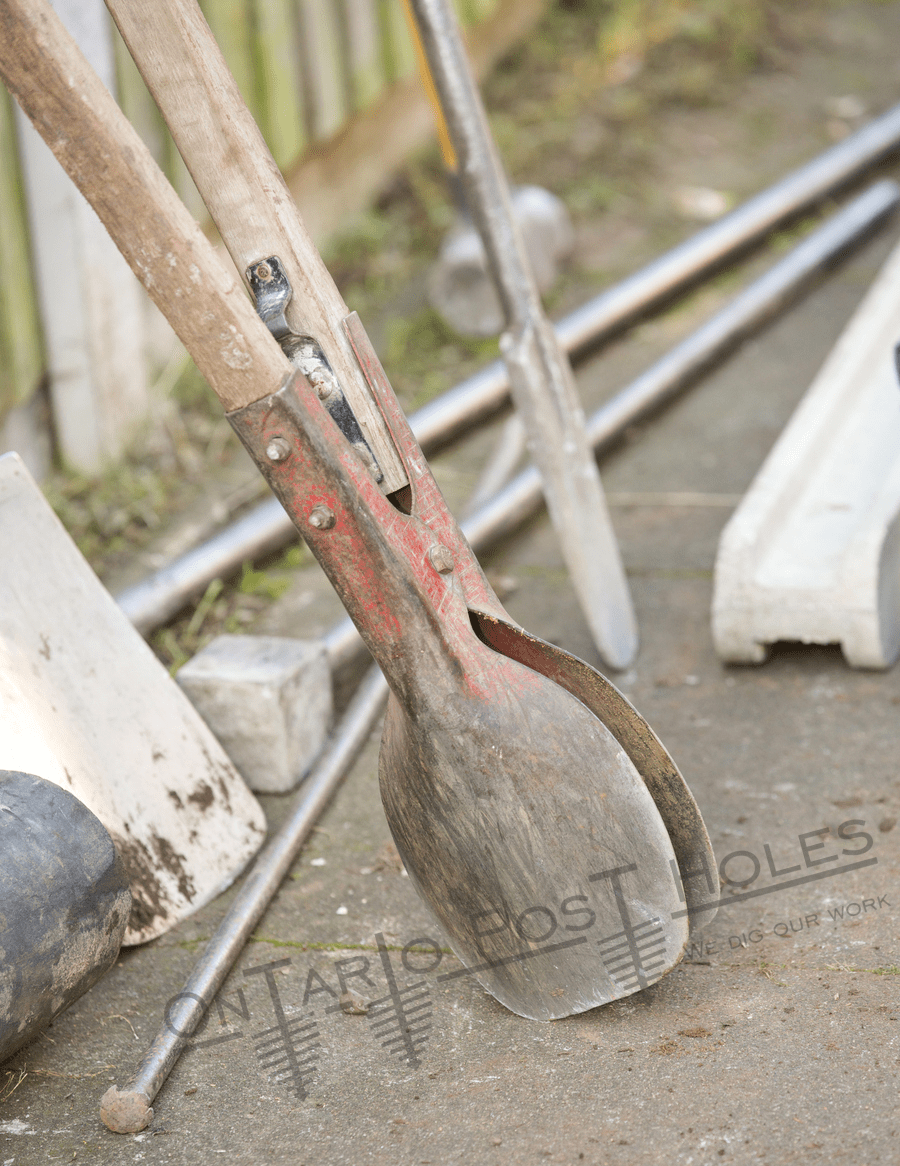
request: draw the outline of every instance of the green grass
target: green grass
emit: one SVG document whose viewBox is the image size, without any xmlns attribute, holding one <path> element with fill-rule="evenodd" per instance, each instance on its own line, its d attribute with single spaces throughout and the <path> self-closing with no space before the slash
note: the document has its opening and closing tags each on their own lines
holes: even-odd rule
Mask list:
<svg viewBox="0 0 900 1166">
<path fill-rule="evenodd" d="M 180 353 L 160 376 L 154 389 L 155 415 L 135 437 L 121 459 L 92 476 L 65 467 L 54 470 L 43 485 L 46 496 L 84 555 L 102 578 L 134 552 L 143 548 L 196 493 L 202 482 L 219 467 L 227 465 L 237 452 L 238 442 L 211 391 L 188 357 Z"/>
<path fill-rule="evenodd" d="M 230 581 L 214 579 L 198 602 L 165 627 L 154 633 L 150 639 L 151 646 L 173 675 L 195 654 L 215 637 L 223 633 L 236 634 L 249 631 L 258 617 L 289 588 L 297 570 L 308 560 L 308 552 L 303 544 L 295 543 L 278 556 L 261 567 L 245 562 L 242 567 L 240 577 Z"/>
</svg>

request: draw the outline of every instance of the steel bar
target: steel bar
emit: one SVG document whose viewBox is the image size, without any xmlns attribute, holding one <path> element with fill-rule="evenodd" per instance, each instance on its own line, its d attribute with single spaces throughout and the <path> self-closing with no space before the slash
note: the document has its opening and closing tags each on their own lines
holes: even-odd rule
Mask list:
<svg viewBox="0 0 900 1166">
<path fill-rule="evenodd" d="M 525 452 L 527 447 L 524 427 L 518 414 L 513 413 L 506 419 L 493 451 L 487 460 L 473 492 L 465 506 L 464 517 L 474 513 L 502 489 L 512 477 L 518 464 Z"/>
<path fill-rule="evenodd" d="M 590 349 L 663 301 L 728 260 L 783 222 L 818 201 L 900 146 L 900 109 L 898 105 L 640 270 L 561 319 L 554 327 L 563 346 L 577 361 Z M 234 573 L 244 561 L 278 548 L 295 535 L 295 529 L 275 498 L 268 500 L 206 542 L 117 596 L 119 604 L 144 635 L 164 623 L 204 590 L 214 578 Z M 497 412 L 507 402 L 509 386 L 504 363 L 498 359 L 417 411 L 409 421 L 424 452 L 428 455 Z"/>
<path fill-rule="evenodd" d="M 900 185 L 883 179 L 836 213 L 712 317 L 598 409 L 588 419 L 588 437 L 597 455 L 622 436 L 626 429 L 649 414 L 689 384 L 796 297 L 805 284 L 854 245 L 900 205 Z M 540 481 L 533 467 L 527 469 L 462 527 L 476 552 L 507 535 L 540 507 Z"/>
<path fill-rule="evenodd" d="M 815 204 L 900 147 L 900 104 L 740 205 L 718 221 L 696 233 L 632 275 L 625 278 L 558 321 L 554 327 L 564 348 L 576 360 L 659 304 L 716 269 L 780 225 Z M 502 407 L 510 392 L 503 362 L 497 360 L 420 409 L 415 415 L 413 428 L 425 453 L 449 442 Z"/>
<path fill-rule="evenodd" d="M 295 527 L 276 498 L 271 497 L 257 505 L 244 516 L 228 525 L 211 538 L 181 555 L 143 580 L 118 594 L 117 601 L 137 630 L 146 635 L 165 623 L 218 577 L 227 577 L 247 561 L 252 561 L 281 548 L 297 532 Z"/>
<path fill-rule="evenodd" d="M 154 1113 L 149 1107 L 207 1010 L 296 858 L 305 839 L 366 742 L 383 709 L 389 689 L 379 667 L 372 666 L 335 731 L 327 748 L 302 787 L 291 815 L 265 845 L 231 905 L 174 1002 L 170 1002 L 165 1021 L 133 1079 L 123 1090 L 111 1089 L 102 1101 L 101 1117 L 114 1132 L 135 1132 L 148 1124 Z"/>
</svg>

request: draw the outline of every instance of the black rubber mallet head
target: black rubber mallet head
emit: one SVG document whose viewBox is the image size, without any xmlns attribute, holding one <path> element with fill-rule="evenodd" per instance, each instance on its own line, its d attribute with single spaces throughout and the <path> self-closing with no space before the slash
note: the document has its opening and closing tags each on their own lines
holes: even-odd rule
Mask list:
<svg viewBox="0 0 900 1166">
<path fill-rule="evenodd" d="M 61 1011 L 93 986 L 116 960 L 131 910 L 131 897 L 121 864 L 109 833 L 92 812 L 72 794 L 41 777 L 0 769 L 0 1063 L 37 1037 Z"/>
</svg>

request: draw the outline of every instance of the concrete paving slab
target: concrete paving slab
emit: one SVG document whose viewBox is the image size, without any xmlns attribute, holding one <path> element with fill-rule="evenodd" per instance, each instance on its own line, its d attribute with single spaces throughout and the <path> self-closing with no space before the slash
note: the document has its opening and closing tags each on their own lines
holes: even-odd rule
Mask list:
<svg viewBox="0 0 900 1166">
<path fill-rule="evenodd" d="M 714 640 L 723 661 L 760 663 L 772 642 L 840 643 L 848 662 L 857 667 L 890 667 L 900 653 L 900 564 L 892 550 L 900 503 L 900 395 L 894 351 L 900 331 L 900 252 L 894 252 L 854 314 L 723 532 L 716 557 L 713 614 Z"/>
</svg>

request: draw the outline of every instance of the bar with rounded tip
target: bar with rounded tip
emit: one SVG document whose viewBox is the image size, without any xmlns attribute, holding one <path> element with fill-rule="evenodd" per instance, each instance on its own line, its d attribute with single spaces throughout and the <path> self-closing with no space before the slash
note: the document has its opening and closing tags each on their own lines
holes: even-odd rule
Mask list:
<svg viewBox="0 0 900 1166">
<path fill-rule="evenodd" d="M 151 1104 L 215 996 L 292 865 L 305 839 L 367 740 L 384 707 L 389 688 L 379 668 L 372 665 L 322 755 L 301 790 L 291 815 L 263 847 L 238 893 L 176 999 L 177 1003 L 167 1010 L 165 1021 L 134 1077 L 123 1089 L 110 1088 L 101 1100 L 101 1118 L 113 1132 L 132 1133 L 147 1127 L 153 1116 Z"/>
</svg>

